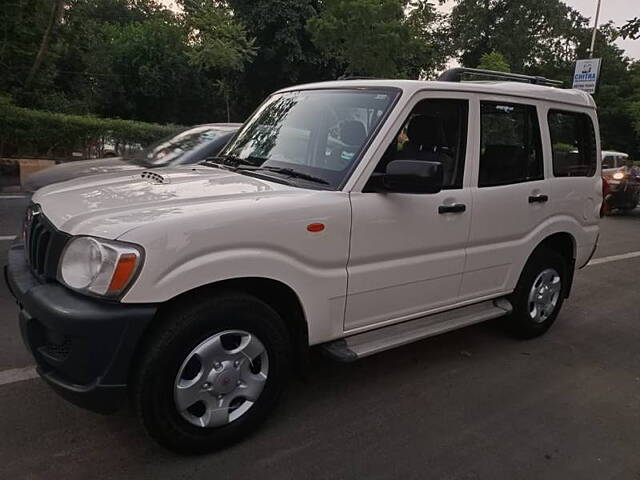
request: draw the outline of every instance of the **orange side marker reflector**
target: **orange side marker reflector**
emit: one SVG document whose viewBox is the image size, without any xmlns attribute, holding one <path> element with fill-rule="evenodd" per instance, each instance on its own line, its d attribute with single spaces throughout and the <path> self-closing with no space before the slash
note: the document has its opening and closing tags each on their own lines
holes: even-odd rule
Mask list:
<svg viewBox="0 0 640 480">
<path fill-rule="evenodd" d="M 310 232 L 314 233 L 323 231 L 325 229 L 325 225 L 321 223 L 312 223 L 308 225 L 307 226 L 307 230 Z"/>
<path fill-rule="evenodd" d="M 135 254 L 123 254 L 119 259 L 108 289 L 109 292 L 118 292 L 126 286 L 132 275 L 135 269 L 137 258 Z"/>
</svg>

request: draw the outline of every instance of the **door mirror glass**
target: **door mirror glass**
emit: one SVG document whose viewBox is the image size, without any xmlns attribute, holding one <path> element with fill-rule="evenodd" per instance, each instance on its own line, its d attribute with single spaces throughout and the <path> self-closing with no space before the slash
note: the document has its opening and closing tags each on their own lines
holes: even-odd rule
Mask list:
<svg viewBox="0 0 640 480">
<path fill-rule="evenodd" d="M 441 191 L 443 186 L 443 167 L 441 162 L 410 160 L 394 160 L 387 165 L 385 173 L 383 177 L 383 185 L 385 189 L 390 192 L 421 194 L 437 193 Z"/>
</svg>

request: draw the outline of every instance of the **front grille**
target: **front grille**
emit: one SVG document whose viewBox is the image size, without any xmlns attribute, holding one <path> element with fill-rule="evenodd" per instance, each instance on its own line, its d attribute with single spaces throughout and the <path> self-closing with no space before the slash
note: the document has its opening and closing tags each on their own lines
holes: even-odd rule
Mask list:
<svg viewBox="0 0 640 480">
<path fill-rule="evenodd" d="M 43 214 L 37 205 L 30 205 L 27 211 L 27 217 L 25 221 L 25 253 L 27 261 L 31 268 L 33 273 L 45 280 L 51 280 L 56 278 L 58 262 L 63 249 L 69 237 L 70 236 L 57 230 Z"/>
</svg>

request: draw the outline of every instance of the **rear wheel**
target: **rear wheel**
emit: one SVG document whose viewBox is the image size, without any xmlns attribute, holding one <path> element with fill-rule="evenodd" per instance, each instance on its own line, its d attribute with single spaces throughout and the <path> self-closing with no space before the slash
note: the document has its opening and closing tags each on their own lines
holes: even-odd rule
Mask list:
<svg viewBox="0 0 640 480">
<path fill-rule="evenodd" d="M 509 331 L 521 338 L 531 338 L 541 335 L 547 331 L 554 322 L 561 308 L 564 298 L 565 287 L 568 281 L 568 268 L 567 263 L 563 256 L 552 250 L 544 248 L 538 248 L 533 254 L 527 263 L 522 273 L 515 290 L 509 298 L 513 306 L 513 314 L 505 318 L 505 325 Z"/>
<path fill-rule="evenodd" d="M 223 447 L 240 439 L 254 430 L 266 417 L 279 398 L 288 377 L 290 352 L 288 334 L 283 321 L 270 307 L 252 296 L 231 293 L 216 296 L 198 304 L 177 308 L 165 318 L 166 329 L 159 329 L 150 341 L 137 372 L 134 387 L 135 406 L 144 426 L 151 436 L 168 449 L 183 453 L 201 453 Z"/>
</svg>

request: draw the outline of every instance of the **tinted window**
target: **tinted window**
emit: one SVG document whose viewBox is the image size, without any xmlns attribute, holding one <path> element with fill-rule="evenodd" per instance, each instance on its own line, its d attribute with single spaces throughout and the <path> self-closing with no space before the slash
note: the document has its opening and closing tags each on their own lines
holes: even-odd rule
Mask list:
<svg viewBox="0 0 640 480">
<path fill-rule="evenodd" d="M 594 128 L 589 115 L 578 113 L 553 110 L 548 113 L 548 119 L 553 155 L 553 171 L 555 177 L 580 176 L 592 176 L 596 173 L 597 162 L 595 136 Z M 615 167 L 615 162 L 611 159 L 613 163 Z"/>
<path fill-rule="evenodd" d="M 497 102 L 481 102 L 481 143 L 479 181 L 479 187 L 485 187 L 518 183 L 528 181 L 539 180 L 543 178 L 543 162 L 542 158 L 540 134 L 535 106 L 512 104 Z"/>
<path fill-rule="evenodd" d="M 443 163 L 443 188 L 462 188 L 467 135 L 468 109 L 468 102 L 464 100 L 442 99 L 428 99 L 418 103 L 406 120 L 398 135 L 389 147 L 376 168 L 376 172 L 385 172 L 388 163 L 397 159 L 432 161 Z"/>
</svg>

